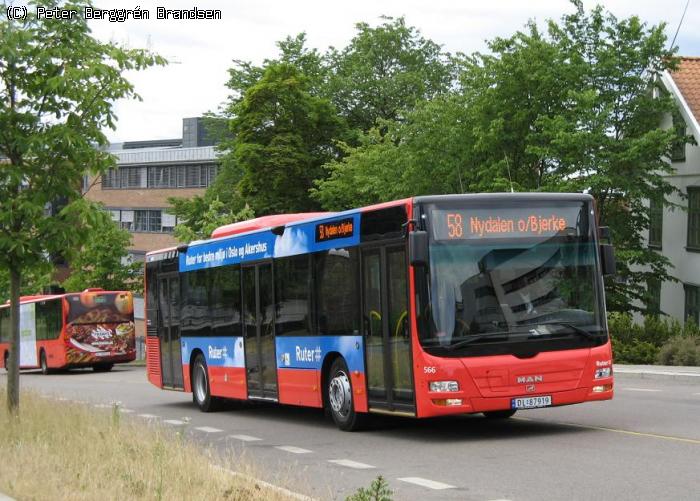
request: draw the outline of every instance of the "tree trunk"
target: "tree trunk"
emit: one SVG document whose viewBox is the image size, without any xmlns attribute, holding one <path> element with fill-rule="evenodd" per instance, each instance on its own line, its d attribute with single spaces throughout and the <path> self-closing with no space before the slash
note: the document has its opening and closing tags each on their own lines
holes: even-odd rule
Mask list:
<svg viewBox="0 0 700 501">
<path fill-rule="evenodd" d="M 11 335 L 10 348 L 10 352 L 7 383 L 7 404 L 10 414 L 18 415 L 19 411 L 19 364 L 20 358 L 19 354 L 20 348 L 20 282 L 21 276 L 19 270 L 11 268 L 10 273 L 11 282 L 10 301 Z"/>
</svg>

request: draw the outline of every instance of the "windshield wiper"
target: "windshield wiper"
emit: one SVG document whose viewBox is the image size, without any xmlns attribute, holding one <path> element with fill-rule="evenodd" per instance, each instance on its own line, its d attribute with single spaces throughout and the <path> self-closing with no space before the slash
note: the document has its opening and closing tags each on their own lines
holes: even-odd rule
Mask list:
<svg viewBox="0 0 700 501">
<path fill-rule="evenodd" d="M 523 332 L 521 331 L 503 331 L 499 332 L 494 332 L 481 334 L 477 334 L 472 336 L 467 339 L 449 345 L 445 347 L 448 351 L 452 351 L 456 349 L 473 343 L 485 339 L 503 337 L 507 338 L 510 334 Z"/>
<path fill-rule="evenodd" d="M 565 327 L 571 329 L 575 333 L 579 335 L 588 339 L 597 340 L 600 334 L 595 334 L 578 326 L 574 324 L 563 322 L 544 322 L 542 323 L 537 323 L 529 324 L 534 326 L 547 325 L 551 325 Z"/>
</svg>

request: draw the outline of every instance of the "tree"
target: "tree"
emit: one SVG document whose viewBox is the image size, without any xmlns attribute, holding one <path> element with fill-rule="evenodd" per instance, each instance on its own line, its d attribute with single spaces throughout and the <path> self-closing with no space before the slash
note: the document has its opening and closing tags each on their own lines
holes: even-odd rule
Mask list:
<svg viewBox="0 0 700 501">
<path fill-rule="evenodd" d="M 357 33 L 348 46 L 340 50 L 331 48 L 326 56 L 327 64 L 330 73 L 326 93 L 347 121 L 350 127 L 365 132 L 387 121 L 398 121 L 421 100 L 428 100 L 448 91 L 453 83 L 454 69 L 448 53 L 443 53 L 441 47 L 431 40 L 424 38 L 416 28 L 407 26 L 403 17 L 395 18 L 384 16 L 382 24 L 374 28 L 365 22 L 356 24 Z"/>
<path fill-rule="evenodd" d="M 97 206 L 93 210 L 97 212 L 96 220 L 75 258 L 70 262 L 72 273 L 62 284 L 67 291 L 78 291 L 93 287 L 98 287 L 107 290 L 130 290 L 136 292 L 142 292 L 141 272 L 143 267 L 142 263 L 129 261 L 128 247 L 131 242 L 131 236 L 129 232 L 120 228 L 101 207 Z"/>
<path fill-rule="evenodd" d="M 9 270 L 11 289 L 11 319 L 12 329 L 8 384 L 8 407 L 13 414 L 19 411 L 19 298 L 23 273 L 46 256 L 60 254 L 67 257 L 78 247 L 97 219 L 89 204 L 81 198 L 81 182 L 86 169 L 98 174 L 114 164 L 110 155 L 99 147 L 108 144 L 101 128 L 114 127 L 113 103 L 116 99 L 137 97 L 133 87 L 121 74 L 127 70 L 140 70 L 155 64 L 164 64 L 165 60 L 142 50 L 122 48 L 112 43 L 103 43 L 92 37 L 87 23 L 81 15 L 71 20 L 36 18 L 36 5 L 51 8 L 59 6 L 56 0 L 38 0 L 30 4 L 24 19 L 8 19 L 4 2 L 0 16 L 0 152 L 6 158 L 0 167 L 0 266 Z M 45 206 L 58 200 L 65 200 L 65 205 L 53 216 L 46 215 Z M 92 3 L 78 0 L 69 5 L 79 11 Z"/>
<path fill-rule="evenodd" d="M 419 105 L 401 121 L 389 127 L 386 135 L 347 150 L 347 157 L 326 164 L 331 176 L 319 182 L 313 196 L 326 208 L 338 209 L 354 200 L 372 201 L 428 193 L 487 191 L 587 191 L 595 197 L 601 225 L 610 225 L 618 258 L 620 280 L 606 282 L 608 307 L 612 310 L 640 309 L 649 277 L 671 281 L 668 259 L 644 245 L 649 223 L 647 200 L 664 194 L 668 206 L 675 189 L 663 176 L 674 171 L 668 160 L 676 140 L 674 131 L 660 130 L 662 114 L 674 111 L 671 98 L 659 90 L 658 74 L 675 66 L 674 50 L 667 49 L 663 25 L 647 26 L 635 17 L 619 20 L 598 6 L 587 14 L 580 1 L 573 1 L 574 11 L 559 22 L 550 21 L 544 33 L 533 22 L 509 38 L 497 38 L 489 43 L 490 54 L 476 54 L 460 59 L 459 91 Z"/>
<path fill-rule="evenodd" d="M 286 62 L 268 66 L 259 82 L 249 88 L 238 105 L 231 126 L 235 138 L 232 152 L 233 162 L 242 169 L 243 175 L 239 185 L 241 193 L 257 215 L 264 215 L 273 213 L 315 210 L 319 206 L 308 196 L 313 180 L 323 175 L 322 165 L 339 154 L 335 145 L 336 139 L 343 137 L 345 126 L 328 100 L 311 94 L 309 79 L 294 66 Z"/>
</svg>

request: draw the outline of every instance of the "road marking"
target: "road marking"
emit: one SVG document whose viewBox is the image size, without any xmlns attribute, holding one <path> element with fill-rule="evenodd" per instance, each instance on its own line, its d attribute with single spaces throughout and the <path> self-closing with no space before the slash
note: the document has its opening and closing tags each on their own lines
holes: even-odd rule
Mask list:
<svg viewBox="0 0 700 501">
<path fill-rule="evenodd" d="M 121 408 L 120 407 L 119 412 L 127 414 L 132 413 L 136 412 L 135 411 L 131 409 L 125 408 Z"/>
<path fill-rule="evenodd" d="M 208 433 L 218 433 L 223 431 L 223 430 L 216 428 L 205 426 L 201 427 L 198 427 L 194 429 Z"/>
<path fill-rule="evenodd" d="M 164 420 L 163 422 L 168 424 L 175 425 L 185 425 L 185 421 L 172 419 L 170 420 Z"/>
<path fill-rule="evenodd" d="M 146 419 L 155 419 L 159 418 L 159 416 L 150 414 L 138 414 L 138 418 L 139 417 Z"/>
<path fill-rule="evenodd" d="M 455 488 L 455 486 L 419 477 L 404 477 L 397 480 L 409 483 L 435 490 L 442 490 Z"/>
<path fill-rule="evenodd" d="M 301 454 L 310 453 L 313 451 L 293 446 L 275 446 L 275 448 L 283 451 L 295 454 Z"/>
<path fill-rule="evenodd" d="M 700 396 L 700 393 L 695 393 L 692 395 L 699 396 Z"/>
<path fill-rule="evenodd" d="M 355 469 L 371 469 L 375 468 L 375 466 L 367 464 L 346 459 L 337 459 L 333 460 L 328 460 L 329 463 L 331 463 Z"/>
<path fill-rule="evenodd" d="M 643 437 L 654 438 L 700 445 L 700 440 L 687 438 L 656 434 L 650 433 L 638 432 L 627 430 L 604 427 L 599 426 L 585 425 L 567 422 L 538 420 L 524 417 L 513 417 L 510 419 L 535 422 L 568 426 L 584 429 L 588 429 L 605 431 Z"/>
<path fill-rule="evenodd" d="M 230 438 L 232 438 L 246 442 L 261 441 L 262 439 L 260 438 L 248 435 L 229 435 Z"/>
<path fill-rule="evenodd" d="M 657 389 L 637 388 L 626 387 L 622 387 L 621 389 L 629 391 L 646 392 L 660 392 L 663 390 Z"/>
<path fill-rule="evenodd" d="M 112 406 L 113 405 L 105 404 L 94 404 L 94 407 L 97 408 L 111 408 Z"/>
</svg>

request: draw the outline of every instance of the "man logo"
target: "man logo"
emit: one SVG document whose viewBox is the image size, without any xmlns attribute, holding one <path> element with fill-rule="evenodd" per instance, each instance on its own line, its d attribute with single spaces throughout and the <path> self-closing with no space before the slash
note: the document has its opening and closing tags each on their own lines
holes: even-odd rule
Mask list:
<svg viewBox="0 0 700 501">
<path fill-rule="evenodd" d="M 534 383 L 543 382 L 543 376 L 541 375 L 534 375 L 532 376 L 518 376 L 516 380 L 518 384 L 523 384 Z"/>
<path fill-rule="evenodd" d="M 527 385 L 526 387 L 526 391 L 529 392 L 535 392 L 536 388 L 534 384 L 530 385 Z"/>
</svg>

